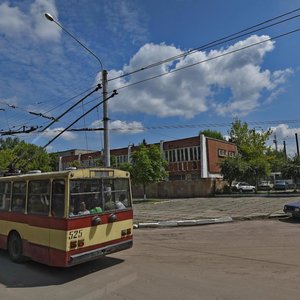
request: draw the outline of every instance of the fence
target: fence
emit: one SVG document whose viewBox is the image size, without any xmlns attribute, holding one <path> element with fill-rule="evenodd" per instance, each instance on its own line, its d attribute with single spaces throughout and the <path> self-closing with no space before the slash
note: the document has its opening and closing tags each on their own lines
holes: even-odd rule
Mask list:
<svg viewBox="0 0 300 300">
<path fill-rule="evenodd" d="M 222 191 L 224 186 L 224 181 L 220 179 L 210 178 L 204 178 L 206 179 L 190 180 L 182 180 L 166 181 L 155 183 L 149 184 L 146 188 L 146 192 L 147 198 L 183 198 L 202 197 L 213 196 L 214 194 Z M 132 190 L 133 194 L 133 198 L 143 198 L 143 187 L 139 185 L 133 185 Z"/>
</svg>

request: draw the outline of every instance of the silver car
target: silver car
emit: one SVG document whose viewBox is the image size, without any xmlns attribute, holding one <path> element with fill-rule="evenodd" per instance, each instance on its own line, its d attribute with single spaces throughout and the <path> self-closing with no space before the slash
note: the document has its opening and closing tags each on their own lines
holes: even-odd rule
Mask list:
<svg viewBox="0 0 300 300">
<path fill-rule="evenodd" d="M 237 183 L 232 185 L 232 189 L 233 191 L 237 191 L 241 193 L 244 192 L 254 192 L 252 193 L 256 192 L 256 190 L 255 186 L 248 184 L 250 183 L 244 182 L 239 182 Z"/>
</svg>

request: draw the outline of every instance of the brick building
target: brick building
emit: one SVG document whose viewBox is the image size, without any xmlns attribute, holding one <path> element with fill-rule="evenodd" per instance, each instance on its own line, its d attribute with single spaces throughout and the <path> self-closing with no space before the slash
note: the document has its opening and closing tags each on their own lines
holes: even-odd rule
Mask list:
<svg viewBox="0 0 300 300">
<path fill-rule="evenodd" d="M 236 155 L 237 151 L 236 145 L 232 143 L 200 135 L 192 137 L 170 141 L 161 141 L 157 144 L 160 148 L 163 156 L 168 162 L 167 170 L 169 174 L 169 180 L 184 180 L 206 178 L 221 178 L 220 172 L 219 163 L 224 157 Z M 72 162 L 76 160 L 82 165 L 86 167 L 95 166 L 102 158 L 102 154 L 100 151 L 94 152 L 87 152 L 80 153 L 80 151 L 71 150 L 65 153 L 77 153 L 72 155 L 67 155 L 63 152 L 58 153 L 60 156 L 60 169 L 64 169 L 69 166 Z M 128 147 L 110 150 L 110 154 L 115 157 L 117 166 L 125 162 L 130 162 L 131 153 L 139 146 L 130 145 Z"/>
</svg>

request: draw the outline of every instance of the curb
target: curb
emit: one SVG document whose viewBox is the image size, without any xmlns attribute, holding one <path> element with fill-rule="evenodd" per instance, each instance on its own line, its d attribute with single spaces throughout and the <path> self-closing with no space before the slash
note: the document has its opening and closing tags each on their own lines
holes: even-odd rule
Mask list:
<svg viewBox="0 0 300 300">
<path fill-rule="evenodd" d="M 190 226 L 204 225 L 213 224 L 232 222 L 234 220 L 230 217 L 223 217 L 221 218 L 208 219 L 192 220 L 186 220 L 170 221 L 152 222 L 148 222 L 136 224 L 134 224 L 134 229 L 141 228 L 156 228 L 169 227 Z"/>
</svg>

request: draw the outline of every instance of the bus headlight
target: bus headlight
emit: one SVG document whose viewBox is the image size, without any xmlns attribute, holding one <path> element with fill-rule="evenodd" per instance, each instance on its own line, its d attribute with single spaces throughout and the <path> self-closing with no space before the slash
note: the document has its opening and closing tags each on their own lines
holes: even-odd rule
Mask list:
<svg viewBox="0 0 300 300">
<path fill-rule="evenodd" d="M 100 225 L 102 222 L 99 216 L 94 216 L 92 219 L 92 226 Z"/>
</svg>

